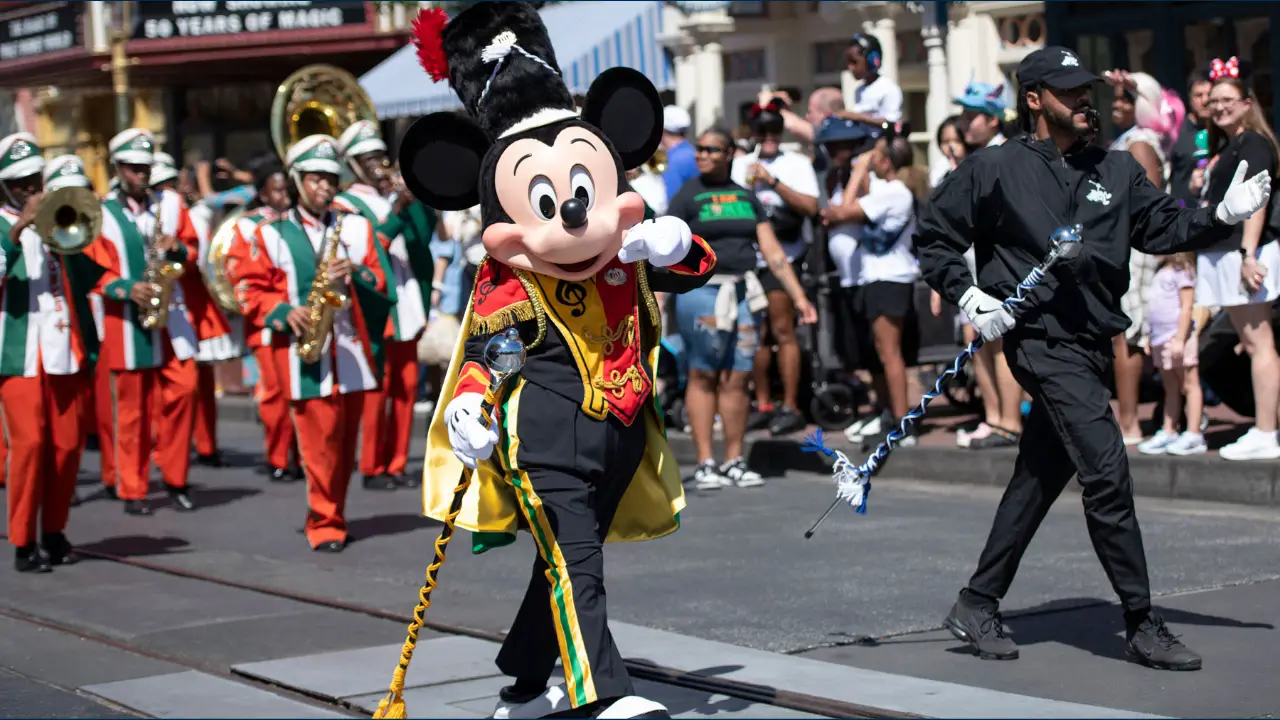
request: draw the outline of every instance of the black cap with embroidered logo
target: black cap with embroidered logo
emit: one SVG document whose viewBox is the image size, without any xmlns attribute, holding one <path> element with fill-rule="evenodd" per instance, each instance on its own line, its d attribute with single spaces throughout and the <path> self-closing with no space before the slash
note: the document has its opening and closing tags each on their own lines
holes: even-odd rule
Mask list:
<svg viewBox="0 0 1280 720">
<path fill-rule="evenodd" d="M 1024 88 L 1039 86 L 1047 86 L 1058 89 L 1070 89 L 1098 82 L 1100 78 L 1084 68 L 1078 55 L 1067 47 L 1051 46 L 1032 52 L 1024 58 L 1017 68 L 1016 77 L 1019 87 Z"/>
</svg>

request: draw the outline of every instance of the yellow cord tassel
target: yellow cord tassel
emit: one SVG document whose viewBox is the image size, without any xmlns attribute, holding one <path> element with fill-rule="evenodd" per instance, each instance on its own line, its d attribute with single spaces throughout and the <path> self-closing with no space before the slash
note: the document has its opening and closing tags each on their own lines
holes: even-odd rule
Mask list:
<svg viewBox="0 0 1280 720">
<path fill-rule="evenodd" d="M 425 584 L 420 590 L 419 602 L 414 611 L 413 620 L 408 628 L 408 636 L 403 646 L 401 656 L 390 685 L 388 696 L 381 700 L 373 718 L 399 719 L 407 717 L 407 710 L 403 695 L 407 671 L 417 642 L 419 632 L 423 626 L 425 612 L 430 605 L 430 596 L 437 583 L 437 573 L 446 560 L 446 548 L 454 532 L 455 520 L 460 511 L 465 493 L 471 482 L 472 475 L 470 469 L 465 469 L 455 490 L 449 513 L 446 517 L 443 530 L 435 543 L 435 557 L 433 563 L 427 568 Z"/>
</svg>

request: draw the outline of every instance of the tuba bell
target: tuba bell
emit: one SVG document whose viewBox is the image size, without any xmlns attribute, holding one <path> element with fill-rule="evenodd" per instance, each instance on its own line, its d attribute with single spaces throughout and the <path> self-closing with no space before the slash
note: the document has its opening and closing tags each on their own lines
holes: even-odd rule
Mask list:
<svg viewBox="0 0 1280 720">
<path fill-rule="evenodd" d="M 34 222 L 34 229 L 50 251 L 65 255 L 80 253 L 99 236 L 102 224 L 102 211 L 98 199 L 91 190 L 81 187 L 64 187 L 48 193 L 41 199 Z"/>
<path fill-rule="evenodd" d="M 667 167 L 667 158 L 665 149 L 658 147 L 654 154 L 643 166 L 644 169 L 655 175 L 662 175 L 665 171 Z"/>
<path fill-rule="evenodd" d="M 233 285 L 228 277 L 226 265 L 228 252 L 235 237 L 236 223 L 245 213 L 242 207 L 231 212 L 220 225 L 209 242 L 206 257 L 202 259 L 202 274 L 212 297 L 225 312 L 237 314 L 242 313 Z"/>
<path fill-rule="evenodd" d="M 348 127 L 361 120 L 378 121 L 375 105 L 361 87 L 355 77 L 340 68 L 326 64 L 313 64 L 302 68 L 287 77 L 278 88 L 273 102 L 270 119 L 270 128 L 275 149 L 282 160 L 291 146 L 303 138 L 315 134 L 323 134 L 338 138 Z"/>
</svg>

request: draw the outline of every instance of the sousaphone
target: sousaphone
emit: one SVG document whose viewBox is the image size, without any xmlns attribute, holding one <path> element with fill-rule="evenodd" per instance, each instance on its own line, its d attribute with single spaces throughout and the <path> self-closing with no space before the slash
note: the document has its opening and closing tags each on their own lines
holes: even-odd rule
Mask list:
<svg viewBox="0 0 1280 720">
<path fill-rule="evenodd" d="M 305 137 L 315 134 L 326 134 L 336 139 L 351 125 L 361 120 L 378 121 L 375 105 L 361 87 L 355 77 L 340 68 L 326 64 L 313 64 L 302 68 L 290 75 L 278 88 L 271 111 L 270 124 L 274 146 L 282 161 L 293 144 Z"/>
</svg>

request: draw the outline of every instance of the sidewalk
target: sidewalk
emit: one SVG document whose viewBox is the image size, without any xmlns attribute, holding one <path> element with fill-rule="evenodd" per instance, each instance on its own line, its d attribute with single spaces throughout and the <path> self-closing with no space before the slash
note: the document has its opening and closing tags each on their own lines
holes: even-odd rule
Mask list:
<svg viewBox="0 0 1280 720">
<path fill-rule="evenodd" d="M 1141 455 L 1133 448 L 1128 449 L 1135 495 L 1280 507 L 1280 462 L 1233 462 L 1221 460 L 1215 449 L 1239 437 L 1248 422 L 1221 406 L 1207 409 L 1210 422 L 1206 435 L 1212 450 L 1204 455 L 1183 457 Z M 875 479 L 880 480 L 905 479 L 1002 487 L 1012 474 L 1016 453 L 1014 449 L 971 450 L 956 447 L 954 429 L 973 417 L 950 412 L 941 397 L 930 409 L 917 447 L 896 450 Z M 813 428 L 804 432 L 773 439 L 767 431 L 748 433 L 745 450 L 750 466 L 767 476 L 782 476 L 788 470 L 822 472 L 828 465 L 822 457 L 800 451 L 802 440 Z M 249 398 L 229 396 L 219 399 L 219 418 L 226 420 L 253 422 L 257 421 Z M 693 466 L 698 458 L 691 438 L 679 430 L 667 430 L 673 452 L 681 466 Z M 824 434 L 828 446 L 846 453 L 853 460 L 864 459 L 871 450 L 861 452 L 839 432 Z M 429 416 L 420 414 L 415 417 L 414 438 L 425 438 Z M 1139 417 L 1152 417 L 1153 404 L 1142 405 Z M 715 443 L 717 458 L 724 454 L 718 434 Z"/>
</svg>

